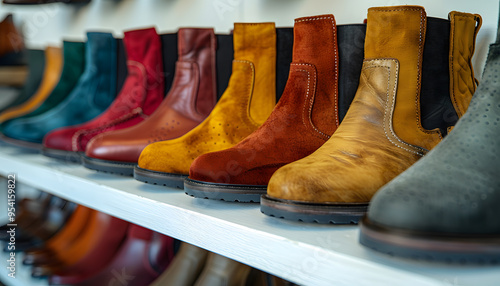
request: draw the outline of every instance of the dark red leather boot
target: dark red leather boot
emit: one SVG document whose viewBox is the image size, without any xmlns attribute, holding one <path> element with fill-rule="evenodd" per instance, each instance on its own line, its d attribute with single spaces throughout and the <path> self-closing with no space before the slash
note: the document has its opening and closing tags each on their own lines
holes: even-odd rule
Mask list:
<svg viewBox="0 0 500 286">
<path fill-rule="evenodd" d="M 156 279 L 168 266 L 174 256 L 174 239 L 164 235 L 136 225 L 131 225 L 129 229 L 127 238 L 123 245 L 118 252 L 111 263 L 106 266 L 100 273 L 82 282 L 66 280 L 66 284 L 83 286 L 106 285 L 117 285 L 140 286 L 148 285 Z"/>
<path fill-rule="evenodd" d="M 77 273 L 82 280 L 89 277 L 88 275 L 97 273 L 111 261 L 119 250 L 127 235 L 127 231 L 129 227 L 129 223 L 119 219 L 100 212 L 95 212 L 89 220 L 85 230 L 76 241 L 72 242 L 66 249 L 62 249 L 52 257 L 47 257 L 43 259 L 44 264 L 36 264 L 32 269 L 32 276 L 37 277 L 45 277 L 53 275 L 63 275 L 66 273 Z"/>
<path fill-rule="evenodd" d="M 173 85 L 167 96 L 155 113 L 145 121 L 130 128 L 122 130 L 104 133 L 92 139 L 88 145 L 83 161 L 84 166 L 95 170 L 130 176 L 133 174 L 133 168 L 137 163 L 140 153 L 149 143 L 176 138 L 184 134 L 202 122 L 212 109 L 216 102 L 217 87 L 216 82 L 216 39 L 213 29 L 190 29 L 181 28 L 178 33 L 178 61 L 176 67 L 176 72 Z"/>
<path fill-rule="evenodd" d="M 77 152 L 84 152 L 89 140 L 97 135 L 107 131 L 122 129 L 135 125 L 147 118 L 155 111 L 162 101 L 164 96 L 164 85 L 162 51 L 160 39 L 154 28 L 125 32 L 124 40 L 127 56 L 128 75 L 119 95 L 105 112 L 93 120 L 79 125 L 61 128 L 51 132 L 45 136 L 43 154 L 50 157 L 80 161 Z"/>
</svg>

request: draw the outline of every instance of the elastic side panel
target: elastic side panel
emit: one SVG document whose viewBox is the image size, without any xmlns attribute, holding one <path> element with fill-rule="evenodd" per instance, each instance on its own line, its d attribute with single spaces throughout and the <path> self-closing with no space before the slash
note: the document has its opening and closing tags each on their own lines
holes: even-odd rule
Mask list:
<svg viewBox="0 0 500 286">
<path fill-rule="evenodd" d="M 165 89 L 164 96 L 168 93 L 172 85 L 174 77 L 175 71 L 175 65 L 177 61 L 178 55 L 177 33 L 172 33 L 170 34 L 164 34 L 160 35 L 162 46 L 162 52 L 164 75 L 164 82 Z"/>
<path fill-rule="evenodd" d="M 216 59 L 217 81 L 217 100 L 219 100 L 222 95 L 227 88 L 232 71 L 232 62 L 234 57 L 233 42 L 233 35 L 216 35 L 217 41 Z"/>
<path fill-rule="evenodd" d="M 364 57 L 364 47 L 366 31 L 366 24 L 357 24 L 353 25 L 337 25 L 337 39 L 339 54 L 338 102 L 338 109 L 339 121 L 341 122 L 345 116 L 354 97 L 357 91 Z"/>
<path fill-rule="evenodd" d="M 127 65 L 127 57 L 123 39 L 117 39 L 117 87 L 116 89 L 119 94 L 128 74 Z"/>
<path fill-rule="evenodd" d="M 427 18 L 427 28 L 423 55 L 422 74 L 420 103 L 421 109 L 421 117 L 422 127 L 428 130 L 439 128 L 443 134 L 447 134 L 447 127 L 455 125 L 458 119 L 458 117 L 450 98 L 449 52 L 450 42 L 450 21 L 442 19 L 432 18 Z"/>
<path fill-rule="evenodd" d="M 293 28 L 276 28 L 277 40 L 277 54 L 276 61 L 277 59 L 276 72 L 276 102 L 278 102 L 281 97 L 287 82 L 290 68 L 290 63 L 292 62 L 293 46 Z"/>
</svg>

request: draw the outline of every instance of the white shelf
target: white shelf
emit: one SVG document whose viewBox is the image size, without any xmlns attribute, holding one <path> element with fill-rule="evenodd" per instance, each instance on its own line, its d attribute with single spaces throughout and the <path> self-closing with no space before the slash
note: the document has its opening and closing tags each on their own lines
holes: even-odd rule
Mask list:
<svg viewBox="0 0 500 286">
<path fill-rule="evenodd" d="M 129 178 L 95 172 L 78 165 L 59 161 L 12 147 L 0 145 L 0 176 L 13 172 L 17 174 L 18 183 L 27 184 L 61 197 L 215 252 L 302 285 L 406 285 L 498 285 L 500 278 L 500 268 L 492 266 L 463 266 L 427 263 L 384 256 L 363 247 L 358 242 L 358 227 L 296 223 L 269 217 L 260 213 L 258 204 L 231 203 L 191 198 L 178 190 L 145 184 Z"/>
</svg>

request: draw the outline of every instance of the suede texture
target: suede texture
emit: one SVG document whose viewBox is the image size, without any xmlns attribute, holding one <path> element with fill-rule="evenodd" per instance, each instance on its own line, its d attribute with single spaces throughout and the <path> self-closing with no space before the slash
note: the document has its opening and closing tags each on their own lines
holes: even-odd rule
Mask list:
<svg viewBox="0 0 500 286">
<path fill-rule="evenodd" d="M 188 174 L 190 165 L 196 157 L 206 153 L 226 149 L 235 145 L 258 128 L 267 119 L 275 104 L 276 44 L 276 36 L 274 23 L 245 24 L 236 23 L 234 30 L 234 52 L 235 58 L 228 87 L 218 103 L 208 117 L 198 126 L 180 138 L 151 144 L 146 147 L 141 154 L 138 163 L 140 168 L 167 173 Z"/>
<path fill-rule="evenodd" d="M 71 94 L 71 92 L 78 82 L 85 69 L 85 43 L 81 42 L 75 42 L 63 41 L 63 69 L 58 83 L 47 99 L 42 104 L 42 105 L 32 112 L 20 118 L 37 116 L 55 107 L 67 97 Z"/>
<path fill-rule="evenodd" d="M 424 8 L 413 6 L 369 8 L 365 48 L 365 58 L 359 86 L 354 99 L 344 119 L 335 133 L 326 143 L 309 156 L 280 168 L 270 179 L 267 192 L 270 197 L 310 203 L 368 203 L 377 190 L 409 167 L 426 154 L 441 136 L 439 129 L 432 131 L 423 130 L 420 124 L 419 105 L 420 101 L 419 88 L 422 68 L 421 57 L 425 33 L 426 18 Z M 458 37 L 472 37 L 471 33 L 457 34 Z M 469 92 L 458 88 L 455 93 Z M 417 142 L 422 145 L 411 144 Z"/>
<path fill-rule="evenodd" d="M 109 106 L 116 96 L 117 50 L 116 41 L 110 33 L 102 33 L 92 32 L 87 34 L 88 39 L 86 49 L 86 67 L 76 86 L 66 98 L 55 107 L 39 115 L 33 117 L 25 118 L 5 124 L 3 131 L 4 135 L 11 138 L 38 144 L 42 143 L 43 137 L 49 132 L 59 127 L 74 125 L 82 123 L 94 118 L 103 112 Z"/>
<path fill-rule="evenodd" d="M 232 148 L 199 156 L 192 164 L 189 173 L 189 178 L 200 181 L 217 183 L 251 185 L 266 185 L 274 172 L 282 166 L 302 158 L 310 154 L 322 145 L 338 127 L 338 64 L 339 60 L 338 53 L 335 21 L 333 15 L 322 15 L 314 17 L 300 18 L 295 20 L 294 32 L 293 61 L 290 67 L 290 74 L 283 95 L 266 122 L 257 130 Z"/>
<path fill-rule="evenodd" d="M 124 39 L 127 57 L 128 76 L 118 96 L 104 113 L 91 121 L 75 126 L 67 127 L 55 130 L 46 135 L 44 139 L 44 147 L 68 151 L 81 152 L 85 151 L 86 146 L 90 139 L 99 134 L 104 132 L 121 129 L 133 126 L 149 117 L 159 105 L 163 99 L 164 93 L 164 82 L 160 39 L 154 28 L 125 32 Z"/>
<path fill-rule="evenodd" d="M 0 114 L 0 122 L 2 123 L 8 120 L 28 114 L 40 106 L 44 100 L 46 100 L 56 85 L 61 75 L 63 63 L 62 52 L 60 48 L 52 47 L 48 47 L 45 51 L 45 68 L 43 78 L 35 94 L 22 104 L 6 110 Z M 2 127 L 2 132 L 5 130 Z"/>
<path fill-rule="evenodd" d="M 215 58 L 216 48 L 215 35 L 213 29 L 181 28 L 178 33 L 178 60 L 176 64 L 174 81 L 171 89 L 156 111 L 146 120 L 130 128 L 102 133 L 91 140 L 86 149 L 86 156 L 103 160 L 136 163 L 141 152 L 149 143 L 176 138 L 182 136 L 205 119 L 215 104 L 216 98 L 216 88 Z"/>
<path fill-rule="evenodd" d="M 45 65 L 45 55 L 44 50 L 27 50 L 28 66 L 29 71 L 28 76 L 22 89 L 10 103 L 0 109 L 0 113 L 11 108 L 22 104 L 27 101 L 30 97 L 34 95 L 39 87 L 43 77 Z"/>
</svg>

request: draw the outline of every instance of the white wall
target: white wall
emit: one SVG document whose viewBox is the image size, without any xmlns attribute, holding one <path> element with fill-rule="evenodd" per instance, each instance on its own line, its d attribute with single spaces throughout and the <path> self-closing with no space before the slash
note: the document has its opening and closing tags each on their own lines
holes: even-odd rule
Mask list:
<svg viewBox="0 0 500 286">
<path fill-rule="evenodd" d="M 28 46 L 39 48 L 48 45 L 60 45 L 62 39 L 84 39 L 85 31 L 90 30 L 112 31 L 116 36 L 121 36 L 124 30 L 155 25 L 160 32 L 175 31 L 182 26 L 196 26 L 215 27 L 217 32 L 228 32 L 232 27 L 234 22 L 251 22 L 274 21 L 279 26 L 293 26 L 293 19 L 299 17 L 330 13 L 335 15 L 337 24 L 359 23 L 365 19 L 368 7 L 409 4 L 425 6 L 428 16 L 446 18 L 449 12 L 453 10 L 480 14 L 483 18 L 483 27 L 478 36 L 476 55 L 474 59 L 474 66 L 478 75 L 482 72 L 489 43 L 493 41 L 496 34 L 499 4 L 497 0 L 406 0 L 258 0 L 97 0 L 93 0 L 89 5 L 81 6 L 55 4 L 28 6 L 0 5 L 0 17 L 12 11 L 24 25 Z"/>
</svg>

